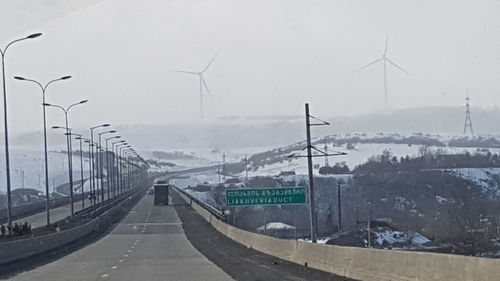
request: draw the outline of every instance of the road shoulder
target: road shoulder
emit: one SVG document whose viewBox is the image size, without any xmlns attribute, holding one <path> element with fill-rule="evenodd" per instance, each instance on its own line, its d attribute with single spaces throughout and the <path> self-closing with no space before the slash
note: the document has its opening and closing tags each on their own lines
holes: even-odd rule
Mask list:
<svg viewBox="0 0 500 281">
<path fill-rule="evenodd" d="M 206 257 L 236 280 L 325 280 L 344 281 L 353 280 L 347 278 L 338 276 L 325 272 L 317 270 L 283 260 L 248 248 L 228 238 L 220 233 L 215 229 L 179 197 L 176 193 L 172 192 L 172 199 L 178 215 L 183 223 L 184 232 L 193 246 Z"/>
</svg>

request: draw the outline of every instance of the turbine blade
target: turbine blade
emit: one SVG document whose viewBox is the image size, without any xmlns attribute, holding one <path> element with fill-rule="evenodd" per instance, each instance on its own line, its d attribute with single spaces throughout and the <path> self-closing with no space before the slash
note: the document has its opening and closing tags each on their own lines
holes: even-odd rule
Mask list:
<svg viewBox="0 0 500 281">
<path fill-rule="evenodd" d="M 219 51 L 218 51 L 207 65 L 203 70 L 202 73 L 204 73 L 210 66 L 218 55 L 219 53 Z"/>
<path fill-rule="evenodd" d="M 378 58 L 380 59 L 377 59 L 369 63 L 358 69 L 359 70 L 361 70 L 367 67 L 380 61 L 382 61 L 382 58 Z"/>
<path fill-rule="evenodd" d="M 395 67 L 409 76 L 411 76 L 411 74 L 405 70 L 401 68 L 401 67 L 397 65 L 392 61 L 388 58 L 385 59 L 389 62 L 389 63 Z"/>
<path fill-rule="evenodd" d="M 203 83 L 204 87 L 206 90 L 209 97 L 212 98 L 211 92 L 210 91 L 205 80 L 203 76 L 199 76 L 201 77 L 202 85 Z"/>
<path fill-rule="evenodd" d="M 185 73 L 189 74 L 198 75 L 198 73 L 196 72 L 189 71 L 177 70 L 173 70 L 174 72 Z"/>
</svg>

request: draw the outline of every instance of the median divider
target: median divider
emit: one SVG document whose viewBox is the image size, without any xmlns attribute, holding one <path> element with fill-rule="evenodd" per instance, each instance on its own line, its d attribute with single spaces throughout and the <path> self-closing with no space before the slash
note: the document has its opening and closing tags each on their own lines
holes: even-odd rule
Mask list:
<svg viewBox="0 0 500 281">
<path fill-rule="evenodd" d="M 222 212 L 205 203 L 200 201 L 181 189 L 174 186 L 173 190 L 187 203 L 218 231 L 229 238 L 241 244 L 259 251 L 282 259 L 353 279 L 362 280 L 385 281 L 393 280 L 414 281 L 455 281 L 459 280 L 480 281 L 500 280 L 500 259 L 494 259 L 445 254 L 410 251 L 387 250 L 340 246 L 321 244 L 315 244 L 301 241 L 280 239 L 243 230 L 227 224 Z"/>
</svg>

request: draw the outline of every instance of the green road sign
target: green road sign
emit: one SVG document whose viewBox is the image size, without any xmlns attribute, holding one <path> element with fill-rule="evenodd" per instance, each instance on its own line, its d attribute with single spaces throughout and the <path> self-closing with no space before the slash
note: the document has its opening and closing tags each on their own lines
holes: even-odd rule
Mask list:
<svg viewBox="0 0 500 281">
<path fill-rule="evenodd" d="M 278 205 L 301 204 L 305 204 L 307 196 L 306 187 L 286 187 L 282 188 L 267 188 L 245 189 L 226 189 L 226 206 L 240 206 L 263 205 Z"/>
</svg>

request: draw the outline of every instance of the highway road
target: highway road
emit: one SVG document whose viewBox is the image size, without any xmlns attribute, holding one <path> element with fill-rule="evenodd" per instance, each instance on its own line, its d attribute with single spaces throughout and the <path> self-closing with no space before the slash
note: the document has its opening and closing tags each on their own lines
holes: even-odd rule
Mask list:
<svg viewBox="0 0 500 281">
<path fill-rule="evenodd" d="M 142 198 L 139 202 L 119 224 L 107 235 L 93 244 L 78 250 L 68 255 L 39 267 L 10 277 L 11 280 L 194 280 L 214 280 L 220 281 L 233 280 L 229 275 L 211 262 L 193 247 L 183 232 L 182 224 L 173 206 L 153 206 L 153 197 L 148 195 Z"/>
<path fill-rule="evenodd" d="M 62 249 L 57 253 L 51 253 L 20 263 L 13 264 L 3 270 L 7 273 L 1 277 L 11 280 L 171 280 L 179 281 L 186 280 L 192 281 L 256 280 L 351 280 L 282 260 L 245 247 L 220 234 L 189 206 L 172 191 L 173 206 L 153 206 L 153 195 L 145 195 L 128 213 L 108 234 L 97 240 L 93 240 L 89 243 L 82 241 L 83 245 Z M 54 210 L 54 215 L 59 214 L 64 217 L 69 213 L 69 206 L 64 206 Z M 43 222 L 45 218 L 43 214 L 33 220 Z"/>
</svg>

